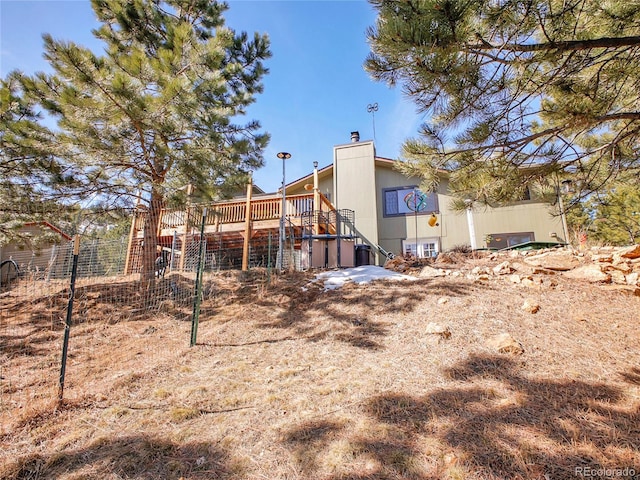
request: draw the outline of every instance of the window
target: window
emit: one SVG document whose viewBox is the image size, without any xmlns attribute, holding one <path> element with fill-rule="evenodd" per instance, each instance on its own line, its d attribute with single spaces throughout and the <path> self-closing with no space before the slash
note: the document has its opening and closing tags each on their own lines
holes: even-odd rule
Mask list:
<svg viewBox="0 0 640 480">
<path fill-rule="evenodd" d="M 439 249 L 438 248 L 438 243 L 437 239 L 419 239 L 417 246 L 414 238 L 412 240 L 403 240 L 403 253 L 406 255 L 410 255 L 422 258 L 433 258 L 437 257 Z"/>
<path fill-rule="evenodd" d="M 438 202 L 436 193 L 425 193 L 414 186 L 409 186 L 383 190 L 384 206 L 384 216 L 399 216 L 412 215 L 416 213 L 421 214 L 436 212 L 438 211 Z"/>
<path fill-rule="evenodd" d="M 438 253 L 437 244 L 435 243 L 423 243 L 422 246 L 422 256 L 425 257 L 430 257 L 434 258 L 437 257 Z"/>
<path fill-rule="evenodd" d="M 416 250 L 416 244 L 414 243 L 405 243 L 404 246 L 404 255 L 412 256 L 416 256 L 417 251 Z"/>
<path fill-rule="evenodd" d="M 535 241 L 535 236 L 533 232 L 521 232 L 519 233 L 510 233 L 490 234 L 486 236 L 486 243 L 488 248 L 500 249 L 523 243 Z"/>
</svg>

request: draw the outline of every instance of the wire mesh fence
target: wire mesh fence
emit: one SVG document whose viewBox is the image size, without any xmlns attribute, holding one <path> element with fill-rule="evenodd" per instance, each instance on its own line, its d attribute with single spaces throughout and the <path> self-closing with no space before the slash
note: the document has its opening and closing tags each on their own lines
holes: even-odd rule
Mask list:
<svg viewBox="0 0 640 480">
<path fill-rule="evenodd" d="M 145 371 L 162 368 L 162 362 L 170 352 L 180 353 L 189 347 L 190 334 L 193 341 L 195 302 L 202 299 L 204 311 L 211 312 L 216 290 L 211 281 L 219 272 L 230 269 L 241 269 L 243 246 L 235 239 L 219 235 L 194 235 L 173 238 L 158 245 L 155 271 L 151 280 L 141 273 L 142 244 L 128 238 L 106 239 L 94 238 L 82 239 L 74 253 L 74 242 L 52 246 L 41 250 L 15 253 L 0 270 L 0 432 L 5 432 L 16 418 L 16 412 L 38 411 L 60 399 L 63 384 L 65 401 L 79 400 L 91 395 L 97 382 L 132 382 Z M 260 267 L 268 279 L 279 255 L 277 236 L 270 233 L 250 239 L 248 246 L 248 268 Z M 289 268 L 299 263 L 294 237 L 290 236 L 284 244 L 284 267 Z M 101 348 L 108 343 L 121 345 L 118 357 L 102 358 Z M 200 290 L 196 288 L 198 264 L 202 266 L 204 275 Z M 150 338 L 141 350 L 139 341 L 133 348 L 131 340 L 142 336 Z M 63 351 L 66 330 L 68 334 L 68 351 Z M 74 255 L 76 259 L 76 275 L 73 279 Z"/>
<path fill-rule="evenodd" d="M 158 275 L 150 282 L 142 282 L 140 274 L 125 274 L 128 238 L 114 240 L 88 239 L 80 242 L 77 252 L 75 291 L 71 298 L 71 285 L 74 253 L 73 242 L 54 246 L 35 252 L 30 251 L 16 252 L 2 265 L 0 291 L 0 431 L 4 432 L 16 417 L 16 412 L 24 414 L 55 402 L 61 395 L 61 385 L 65 385 L 65 399 L 78 399 L 92 391 L 92 383 L 110 381 L 114 371 L 126 371 L 129 364 L 132 373 L 157 363 L 154 359 L 166 354 L 168 348 L 183 348 L 187 345 L 188 323 L 192 311 L 195 273 L 186 272 Z M 141 323 L 169 321 L 172 340 L 139 352 L 132 352 L 126 348 L 127 339 L 138 337 L 150 326 Z M 99 357 L 101 348 L 106 342 L 123 344 L 122 358 L 103 359 L 101 371 L 89 371 L 83 366 L 87 359 Z M 66 379 L 62 378 L 63 348 L 67 318 L 69 327 Z"/>
</svg>

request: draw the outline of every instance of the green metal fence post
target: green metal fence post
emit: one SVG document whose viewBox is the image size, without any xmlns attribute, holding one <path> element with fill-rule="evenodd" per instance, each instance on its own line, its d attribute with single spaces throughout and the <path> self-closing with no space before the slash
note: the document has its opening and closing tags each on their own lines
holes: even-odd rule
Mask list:
<svg viewBox="0 0 640 480">
<path fill-rule="evenodd" d="M 70 284 L 70 293 L 67 308 L 62 353 L 60 374 L 59 379 L 58 402 L 58 407 L 61 407 L 63 402 L 64 386 L 70 331 L 72 320 L 72 315 L 75 292 L 75 285 L 77 274 L 78 261 L 80 242 L 80 236 L 76 234 L 74 241 L 73 257 L 72 270 Z"/>
<path fill-rule="evenodd" d="M 205 241 L 204 236 L 205 225 L 207 212 L 207 208 L 203 209 L 200 233 L 200 239 L 197 269 L 195 284 L 195 291 L 192 318 L 190 346 L 192 347 L 196 345 L 197 333 L 200 310 L 202 291 L 202 276 L 204 268 L 203 253 Z"/>
</svg>

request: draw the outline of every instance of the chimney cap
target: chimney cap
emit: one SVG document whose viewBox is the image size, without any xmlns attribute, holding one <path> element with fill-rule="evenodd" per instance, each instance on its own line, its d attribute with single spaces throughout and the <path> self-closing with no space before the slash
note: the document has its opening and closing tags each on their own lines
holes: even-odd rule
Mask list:
<svg viewBox="0 0 640 480">
<path fill-rule="evenodd" d="M 354 142 L 359 142 L 360 140 L 360 136 L 358 131 L 352 131 L 351 134 L 351 141 Z"/>
</svg>

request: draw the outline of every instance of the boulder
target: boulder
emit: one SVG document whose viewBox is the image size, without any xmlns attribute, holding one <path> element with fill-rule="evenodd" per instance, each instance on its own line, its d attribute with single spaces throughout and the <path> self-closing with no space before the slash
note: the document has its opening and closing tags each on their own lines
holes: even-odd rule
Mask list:
<svg viewBox="0 0 640 480">
<path fill-rule="evenodd" d="M 636 296 L 640 297 L 640 288 L 636 286 L 626 285 L 613 284 L 611 285 L 603 285 L 601 288 L 606 291 L 613 292 L 625 295 L 632 296 Z"/>
<path fill-rule="evenodd" d="M 620 284 L 626 284 L 626 277 L 624 273 L 620 271 L 613 269 L 612 270 L 608 270 L 607 273 L 611 276 L 611 280 L 613 283 Z"/>
<path fill-rule="evenodd" d="M 442 277 L 446 276 L 446 272 L 442 269 L 438 269 L 430 266 L 426 266 L 424 267 L 423 267 L 418 276 L 422 278 L 429 278 Z"/>
<path fill-rule="evenodd" d="M 570 251 L 563 250 L 558 252 L 554 251 L 531 256 L 524 259 L 524 262 L 530 265 L 556 271 L 568 271 L 578 267 L 581 263 L 579 259 Z"/>
<path fill-rule="evenodd" d="M 443 339 L 447 339 L 451 337 L 451 332 L 449 326 L 439 324 L 434 322 L 429 322 L 425 329 L 425 333 L 429 334 L 438 335 Z"/>
<path fill-rule="evenodd" d="M 476 266 L 471 270 L 471 274 L 474 275 L 488 275 L 489 273 L 489 271 L 487 267 L 483 266 Z"/>
<path fill-rule="evenodd" d="M 635 259 L 640 258 L 640 244 L 635 245 L 623 248 L 617 251 L 615 255 L 621 258 L 630 259 Z"/>
<path fill-rule="evenodd" d="M 513 270 L 518 273 L 530 275 L 536 273 L 540 273 L 545 270 L 520 262 L 512 262 L 510 265 Z"/>
<path fill-rule="evenodd" d="M 490 277 L 489 275 L 485 273 L 481 274 L 476 274 L 470 273 L 472 274 L 467 274 L 466 277 L 467 279 L 477 283 L 480 282 L 484 282 L 489 281 Z"/>
<path fill-rule="evenodd" d="M 602 268 L 596 264 L 588 264 L 563 273 L 564 276 L 569 278 L 587 281 L 593 283 L 609 283 L 611 280 L 611 275 L 602 271 Z"/>
<path fill-rule="evenodd" d="M 634 272 L 625 276 L 625 280 L 628 285 L 639 285 L 640 283 L 640 275 L 638 272 Z"/>
<path fill-rule="evenodd" d="M 613 255 L 610 253 L 607 253 L 603 254 L 595 254 L 591 256 L 591 260 L 595 262 L 602 262 L 609 263 L 613 261 Z"/>
<path fill-rule="evenodd" d="M 492 271 L 495 275 L 502 275 L 511 274 L 515 269 L 511 267 L 510 263 L 508 261 L 504 261 L 493 268 Z"/>
<path fill-rule="evenodd" d="M 620 261 L 615 261 L 614 263 L 607 265 L 606 266 L 605 271 L 615 270 L 614 269 L 619 271 L 626 275 L 627 274 L 631 273 L 633 271 L 633 267 L 627 262 L 618 260 Z"/>
<path fill-rule="evenodd" d="M 540 306 L 535 300 L 531 299 L 526 299 L 521 307 L 521 309 L 525 311 L 533 314 L 537 313 L 540 309 Z"/>
<path fill-rule="evenodd" d="M 515 355 L 520 355 L 524 353 L 524 349 L 522 345 L 509 334 L 507 333 L 502 333 L 488 340 L 486 345 L 490 348 L 500 353 L 510 354 Z"/>
</svg>

